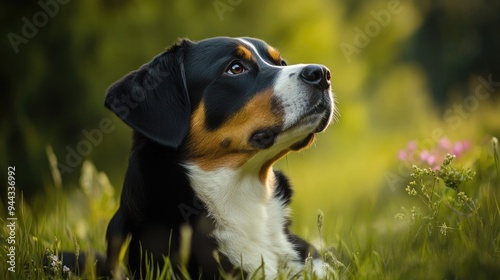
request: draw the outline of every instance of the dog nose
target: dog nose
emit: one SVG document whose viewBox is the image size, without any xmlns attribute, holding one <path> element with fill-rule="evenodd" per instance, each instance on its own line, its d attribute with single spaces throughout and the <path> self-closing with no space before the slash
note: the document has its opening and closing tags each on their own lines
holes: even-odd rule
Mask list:
<svg viewBox="0 0 500 280">
<path fill-rule="evenodd" d="M 330 80 L 331 76 L 330 72 L 328 68 L 322 65 L 311 64 L 304 67 L 300 74 L 301 79 L 306 83 L 316 87 L 317 88 L 322 91 L 328 89 L 330 86 Z"/>
</svg>

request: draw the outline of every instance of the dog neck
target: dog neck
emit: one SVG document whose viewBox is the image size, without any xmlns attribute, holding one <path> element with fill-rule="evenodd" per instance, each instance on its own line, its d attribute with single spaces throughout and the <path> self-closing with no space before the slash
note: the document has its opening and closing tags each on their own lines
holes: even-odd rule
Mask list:
<svg viewBox="0 0 500 280">
<path fill-rule="evenodd" d="M 266 264 L 266 275 L 275 275 L 280 263 L 297 262 L 298 255 L 293 246 L 288 240 L 283 230 L 288 222 L 289 212 L 286 199 L 276 194 L 277 179 L 272 167 L 267 168 L 266 180 L 262 182 L 256 169 L 245 165 L 238 169 L 222 168 L 210 171 L 206 171 L 193 164 L 185 164 L 190 181 L 191 186 L 196 194 L 204 203 L 209 216 L 214 222 L 214 230 L 211 235 L 217 242 L 218 250 L 226 256 L 233 265 L 239 266 L 245 271 L 255 271 L 262 263 L 263 259 Z"/>
<path fill-rule="evenodd" d="M 237 169 L 233 169 L 222 167 L 215 170 L 206 171 L 195 165 L 189 163 L 185 165 L 193 189 L 197 195 L 206 205 L 211 216 L 215 219 L 216 223 L 228 226 L 237 221 L 231 221 L 231 217 L 238 219 L 243 216 L 251 215 L 256 213 L 247 213 L 247 211 L 253 211 L 253 207 L 249 209 L 243 206 L 250 205 L 257 207 L 260 206 L 264 207 L 268 205 L 274 194 L 275 186 L 275 177 L 272 168 L 268 168 L 264 171 L 260 171 L 244 166 Z M 262 176 L 258 176 L 260 172 L 266 172 Z M 233 216 L 231 213 L 238 214 Z"/>
</svg>

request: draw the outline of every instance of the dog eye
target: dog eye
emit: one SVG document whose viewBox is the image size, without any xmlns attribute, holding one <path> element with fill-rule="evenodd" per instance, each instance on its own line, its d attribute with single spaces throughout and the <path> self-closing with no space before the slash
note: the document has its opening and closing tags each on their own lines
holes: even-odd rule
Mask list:
<svg viewBox="0 0 500 280">
<path fill-rule="evenodd" d="M 244 73 L 248 71 L 240 62 L 234 62 L 229 65 L 230 66 L 226 69 L 225 73 L 231 75 L 238 75 Z"/>
<path fill-rule="evenodd" d="M 287 62 L 284 60 L 282 58 L 280 62 L 281 66 L 287 66 Z"/>
</svg>

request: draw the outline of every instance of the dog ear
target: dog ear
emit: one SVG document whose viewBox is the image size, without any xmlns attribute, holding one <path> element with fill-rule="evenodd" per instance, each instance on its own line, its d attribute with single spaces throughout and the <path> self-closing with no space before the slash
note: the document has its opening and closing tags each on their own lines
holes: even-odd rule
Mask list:
<svg viewBox="0 0 500 280">
<path fill-rule="evenodd" d="M 191 107 L 187 89 L 183 60 L 185 51 L 192 42 L 183 40 L 138 69 L 130 73 L 109 87 L 105 99 L 105 106 L 112 111 L 126 123 L 136 131 L 156 142 L 169 147 L 178 148 L 188 131 L 191 112 Z"/>
</svg>

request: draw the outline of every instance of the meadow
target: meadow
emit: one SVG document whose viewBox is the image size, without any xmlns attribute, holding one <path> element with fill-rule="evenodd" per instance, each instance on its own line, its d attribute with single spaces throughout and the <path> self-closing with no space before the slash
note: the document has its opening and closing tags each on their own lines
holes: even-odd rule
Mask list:
<svg viewBox="0 0 500 280">
<path fill-rule="evenodd" d="M 453 142 L 445 137 L 430 150 L 421 151 L 416 141 L 411 141 L 399 151 L 397 163 L 411 170 L 408 174 L 386 172 L 385 177 L 391 188 L 379 190 L 375 197 L 361 196 L 342 206 L 344 211 L 336 211 L 337 207 L 331 207 L 325 210 L 315 208 L 320 202 L 315 203 L 311 193 L 320 194 L 316 191 L 309 191 L 309 197 L 299 197 L 304 190 L 300 188 L 293 204 L 294 229 L 300 234 L 313 242 L 321 250 L 323 259 L 330 265 L 328 279 L 494 279 L 500 275 L 500 203 L 500 165 L 498 140 L 492 136 L 479 145 L 474 146 L 468 141 Z M 79 188 L 70 192 L 64 191 L 55 156 L 50 145 L 47 149 L 47 156 L 52 165 L 53 184 L 48 186 L 45 194 L 29 205 L 24 202 L 21 192 L 14 202 L 1 204 L 3 211 L 1 232 L 2 255 L 1 270 L 1 279 L 95 279 L 95 272 L 90 266 L 81 276 L 68 271 L 56 256 L 62 250 L 80 252 L 104 252 L 104 235 L 108 219 L 116 209 L 118 201 L 115 188 L 111 185 L 105 173 L 98 171 L 90 161 L 85 161 L 82 166 Z M 169 263 L 159 272 L 144 272 L 142 279 L 185 279 L 187 276 L 174 276 Z M 287 158 L 282 167 L 291 171 L 304 165 Z M 303 279 L 316 279 L 307 266 L 302 275 Z M 17 218 L 14 230 L 8 227 L 11 217 Z M 15 248 L 14 258 L 9 257 L 11 245 Z M 283 273 L 281 279 L 297 278 Z M 252 279 L 262 279 L 258 273 Z M 44 261 L 44 256 L 49 256 L 49 262 Z M 419 163 L 410 163 L 415 158 Z M 339 196 L 345 195 L 340 191 Z"/>
<path fill-rule="evenodd" d="M 84 252 L 105 252 L 105 228 L 118 205 L 131 144 L 131 129 L 103 106 L 106 88 L 128 72 L 138 68 L 182 37 L 195 41 L 215 36 L 248 36 L 263 39 L 278 50 L 289 64 L 318 63 L 329 67 L 339 116 L 309 149 L 288 155 L 274 166 L 289 176 L 295 191 L 291 206 L 294 232 L 313 243 L 321 252 L 330 269 L 329 279 L 498 279 L 500 275 L 500 169 L 498 139 L 500 135 L 500 65 L 498 32 L 500 1 L 433 1 L 377 0 L 370 1 L 292 0 L 287 2 L 231 0 L 201 1 L 102 1 L 98 0 L 78 1 L 42 0 L 31 3 L 2 1 L 4 39 L 0 43 L 3 59 L 0 80 L 5 87 L 0 106 L 0 183 L 6 187 L 0 189 L 0 279 L 95 279 L 92 269 L 80 275 L 68 272 L 55 257 L 59 251 Z M 168 266 L 159 274 L 144 271 L 144 279 L 174 279 Z M 305 268 L 302 279 L 315 279 Z M 291 278 L 284 273 L 282 279 Z"/>
</svg>

